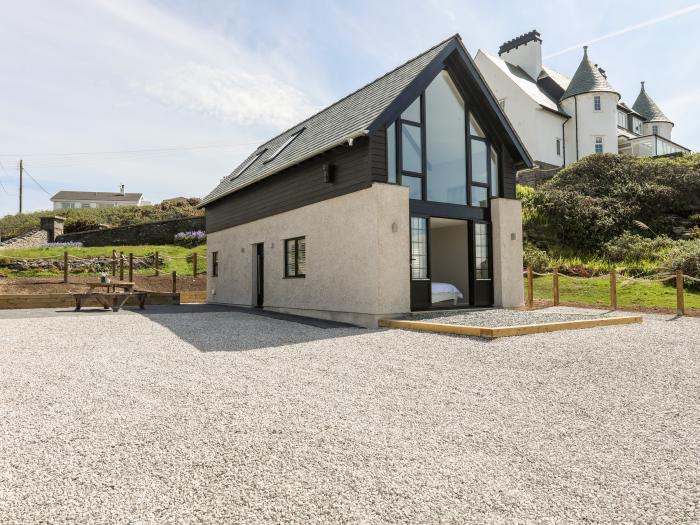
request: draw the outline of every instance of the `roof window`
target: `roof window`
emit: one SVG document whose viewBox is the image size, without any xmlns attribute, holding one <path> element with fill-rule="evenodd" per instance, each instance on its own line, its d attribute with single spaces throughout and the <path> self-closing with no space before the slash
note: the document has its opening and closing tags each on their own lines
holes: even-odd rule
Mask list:
<svg viewBox="0 0 700 525">
<path fill-rule="evenodd" d="M 230 180 L 232 181 L 236 179 L 241 175 L 253 164 L 268 150 L 263 148 L 263 150 L 251 157 L 242 167 L 237 174 L 233 175 Z"/>
<path fill-rule="evenodd" d="M 302 130 L 297 131 L 288 137 L 272 154 L 269 158 L 264 161 L 265 164 L 270 162 L 276 158 L 285 148 L 303 132 L 305 128 L 300 129 Z"/>
</svg>

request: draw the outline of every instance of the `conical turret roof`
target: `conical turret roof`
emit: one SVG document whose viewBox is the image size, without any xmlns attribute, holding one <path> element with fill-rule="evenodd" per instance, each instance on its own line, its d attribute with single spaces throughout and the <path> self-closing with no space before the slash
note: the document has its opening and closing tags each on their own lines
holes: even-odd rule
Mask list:
<svg viewBox="0 0 700 525">
<path fill-rule="evenodd" d="M 644 80 L 641 83 L 641 89 L 639 94 L 633 105 L 632 109 L 649 121 L 653 121 L 672 122 L 661 110 L 649 95 L 645 92 Z"/>
<path fill-rule="evenodd" d="M 620 97 L 619 93 L 610 85 L 602 72 L 590 60 L 587 53 L 587 46 L 584 46 L 584 56 L 561 99 L 563 100 L 572 96 L 592 92 L 609 92 L 617 94 Z"/>
</svg>

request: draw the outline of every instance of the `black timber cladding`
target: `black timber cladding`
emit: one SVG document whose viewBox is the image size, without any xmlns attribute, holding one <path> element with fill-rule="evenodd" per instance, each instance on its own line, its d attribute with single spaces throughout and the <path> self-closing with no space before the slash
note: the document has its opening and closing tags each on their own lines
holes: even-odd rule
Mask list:
<svg viewBox="0 0 700 525">
<path fill-rule="evenodd" d="M 269 177 L 211 203 L 206 206 L 206 232 L 211 233 L 257 220 L 367 188 L 372 185 L 368 163 L 369 139 L 363 137 L 355 140 L 353 146 L 340 146 Z M 331 163 L 335 165 L 335 175 L 333 184 L 325 182 L 323 168 L 324 163 Z"/>
</svg>

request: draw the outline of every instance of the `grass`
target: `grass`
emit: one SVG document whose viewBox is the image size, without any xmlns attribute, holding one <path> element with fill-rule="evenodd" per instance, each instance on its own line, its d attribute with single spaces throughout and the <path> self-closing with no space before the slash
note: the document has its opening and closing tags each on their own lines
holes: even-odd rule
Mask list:
<svg viewBox="0 0 700 525">
<path fill-rule="evenodd" d="M 618 277 L 618 286 L 617 291 L 618 307 L 623 308 L 637 307 L 660 308 L 675 310 L 676 306 L 676 291 L 674 287 L 665 285 L 659 282 L 624 281 L 623 277 Z M 610 306 L 610 286 L 608 277 L 593 278 L 571 277 L 559 275 L 560 303 L 573 303 L 601 307 Z M 552 300 L 552 275 L 537 277 L 533 280 L 535 300 Z M 700 293 L 685 289 L 685 307 L 689 309 L 700 309 Z M 524 284 L 527 295 L 527 279 Z"/>
<path fill-rule="evenodd" d="M 183 258 L 195 251 L 198 255 L 197 273 L 205 272 L 206 268 L 206 244 L 192 248 L 185 248 L 173 245 L 110 246 L 98 247 L 65 248 L 61 247 L 46 247 L 19 249 L 12 250 L 8 249 L 0 251 L 0 262 L 5 257 L 33 258 L 48 257 L 58 257 L 62 259 L 65 250 L 70 256 L 87 258 L 99 256 L 111 257 L 112 251 L 123 252 L 125 257 L 125 271 L 128 271 L 128 254 L 132 253 L 136 258 L 159 251 L 159 257 L 165 257 L 165 264 L 160 268 L 162 272 L 169 272 L 176 271 L 179 275 L 192 274 L 192 264 Z M 7 277 L 25 277 L 63 275 L 60 270 L 52 271 L 13 271 L 0 267 L 0 275 Z M 134 270 L 135 274 L 154 274 L 152 269 Z M 91 275 L 86 271 L 83 275 Z M 180 259 L 172 259 L 176 256 Z"/>
</svg>

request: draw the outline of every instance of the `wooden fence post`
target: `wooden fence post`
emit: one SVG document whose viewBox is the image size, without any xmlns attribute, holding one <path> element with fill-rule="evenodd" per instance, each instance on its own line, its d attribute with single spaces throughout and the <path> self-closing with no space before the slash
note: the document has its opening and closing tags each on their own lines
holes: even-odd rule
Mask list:
<svg viewBox="0 0 700 525">
<path fill-rule="evenodd" d="M 155 276 L 159 276 L 159 253 L 157 250 L 155 253 Z"/>
<path fill-rule="evenodd" d="M 616 270 L 612 269 L 610 273 L 610 301 L 611 309 L 616 310 L 617 308 L 617 295 L 616 274 Z"/>
<path fill-rule="evenodd" d="M 193 252 L 193 277 L 196 277 L 197 275 L 197 253 L 195 252 Z"/>
<path fill-rule="evenodd" d="M 133 253 L 129 253 L 129 282 L 133 282 Z"/>
<path fill-rule="evenodd" d="M 64 269 L 63 267 L 64 273 L 64 279 L 63 281 L 66 285 L 68 282 L 68 274 L 69 270 L 68 261 L 68 252 L 64 250 Z"/>
<path fill-rule="evenodd" d="M 533 273 L 532 266 L 528 264 L 527 271 L 528 294 L 527 303 L 529 308 L 533 307 L 534 298 L 533 281 Z"/>
<path fill-rule="evenodd" d="M 120 281 L 124 281 L 124 255 L 122 251 L 121 250 L 119 255 L 120 261 L 120 278 L 119 276 Z"/>
<path fill-rule="evenodd" d="M 682 316 L 685 314 L 684 309 L 684 278 L 682 270 L 676 270 L 676 281 L 677 303 L 677 315 Z"/>
<path fill-rule="evenodd" d="M 176 271 L 173 271 L 172 274 L 172 293 L 176 293 L 176 288 L 177 278 Z"/>
<path fill-rule="evenodd" d="M 553 273 L 553 302 L 554 306 L 558 306 L 560 302 L 559 278 L 558 268 L 554 268 Z"/>
<path fill-rule="evenodd" d="M 112 272 L 111 272 L 113 277 L 117 276 L 116 275 L 116 250 L 113 249 L 112 252 L 112 267 L 111 265 Z"/>
</svg>

